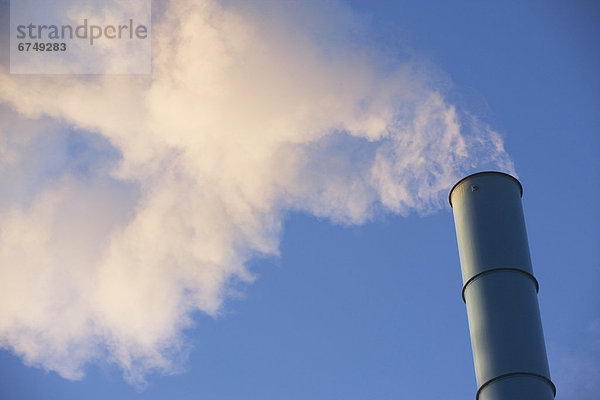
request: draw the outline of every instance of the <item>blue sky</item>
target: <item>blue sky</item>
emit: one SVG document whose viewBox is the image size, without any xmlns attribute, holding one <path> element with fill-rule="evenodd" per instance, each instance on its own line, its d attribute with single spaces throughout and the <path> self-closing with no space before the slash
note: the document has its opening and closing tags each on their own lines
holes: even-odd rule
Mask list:
<svg viewBox="0 0 600 400">
<path fill-rule="evenodd" d="M 211 275 L 222 273 L 229 283 L 213 293 L 205 278 L 182 293 L 198 291 L 197 304 L 176 315 L 175 355 L 157 345 L 163 337 L 140 333 L 136 345 L 147 342 L 167 353 L 168 366 L 143 353 L 140 359 L 158 363 L 143 370 L 145 386 L 130 377 L 118 352 L 111 353 L 109 340 L 81 334 L 85 340 L 98 340 L 110 349 L 83 356 L 85 376 L 73 381 L 60 377 L 73 370 L 54 363 L 70 362 L 55 342 L 32 328 L 37 322 L 27 318 L 34 340 L 43 338 L 46 349 L 15 356 L 14 325 L 0 325 L 0 398 L 5 399 L 271 399 L 440 399 L 473 398 L 476 390 L 465 307 L 460 297 L 461 277 L 451 210 L 444 199 L 450 186 L 444 179 L 490 167 L 490 132 L 498 132 L 524 188 L 523 203 L 535 275 L 540 283 L 539 302 L 552 377 L 560 400 L 591 399 L 598 393 L 600 346 L 600 178 L 600 41 L 600 7 L 593 2 L 355 1 L 331 8 L 280 6 L 268 11 L 263 4 L 246 3 L 238 9 L 250 21 L 267 21 L 265 31 L 281 32 L 290 23 L 290 49 L 273 41 L 274 51 L 307 62 L 294 72 L 302 82 L 304 69 L 334 79 L 328 62 L 355 61 L 358 69 L 341 67 L 340 75 L 369 79 L 366 89 L 354 82 L 348 90 L 307 80 L 312 94 L 320 84 L 362 103 L 368 124 L 348 116 L 329 123 L 327 115 L 314 115 L 320 126 L 297 119 L 288 124 L 302 136 L 325 129 L 351 132 L 332 141 L 313 139 L 274 160 L 285 170 L 285 155 L 303 154 L 319 168 L 299 168 L 293 178 L 304 189 L 286 188 L 289 197 L 270 201 L 268 211 L 237 217 L 250 227 L 198 251 L 211 252 L 228 244 Z M 72 199 L 56 215 L 79 216 L 69 205 L 90 201 L 84 186 L 99 198 L 106 192 L 106 201 L 91 206 L 90 224 L 120 224 L 144 204 L 154 204 L 154 197 L 143 197 L 155 182 L 171 185 L 174 194 L 203 195 L 212 175 L 198 175 L 207 180 L 197 186 L 161 175 L 171 157 L 155 151 L 145 162 L 162 161 L 154 175 L 137 171 L 144 157 L 134 129 L 118 118 L 105 125 L 88 116 L 86 109 L 57 109 L 1 88 L 2 118 L 7 154 L 21 154 L 21 162 L 0 164 L 0 188 L 2 213 L 27 209 L 44 224 L 46 214 L 30 205 L 49 202 L 46 187 Z M 444 148 L 422 154 L 434 166 L 450 173 L 424 187 L 412 181 L 395 189 L 365 188 L 359 172 L 346 180 L 343 171 L 368 163 L 379 142 L 377 123 L 387 118 L 378 100 L 411 104 L 406 91 L 417 97 L 443 93 L 443 105 L 434 102 L 429 114 L 434 129 L 453 106 L 462 118 L 476 116 L 478 123 L 461 123 L 465 137 L 483 137 L 487 147 L 473 152 L 472 159 L 438 161 Z M 377 74 L 405 64 L 428 76 L 416 90 Z M 27 87 L 43 92 L 63 87 L 65 94 L 78 88 L 71 81 L 50 82 L 51 78 L 37 77 Z M 166 117 L 176 132 L 219 127 L 219 120 L 230 115 L 214 108 L 215 120 L 190 128 Z M 135 353 L 124 338 L 136 330 L 120 331 L 117 323 L 107 324 L 120 350 Z M 259 88 L 267 80 L 302 91 L 273 70 L 258 76 Z M 105 272 L 132 262 L 118 246 Z M 68 235 L 79 232 L 78 225 L 48 223 L 49 231 Z M 252 176 L 235 187 L 257 208 L 252 187 Z M 350 53 L 368 54 L 369 43 L 376 43 L 379 64 L 373 65 Z M 29 145 L 16 140 L 14 125 L 35 132 Z M 119 150 L 123 159 L 138 162 L 112 176 L 105 172 L 119 163 Z M 103 225 L 81 245 L 96 252 L 94 242 L 109 230 Z M 30 269 L 30 265 L 3 256 L 0 268 Z M 183 134 L 165 141 L 169 146 L 198 144 Z M 262 137 L 230 136 L 246 150 Z M 170 106 L 159 102 L 172 93 L 166 90 L 160 98 L 148 97 L 162 111 Z M 315 47 L 304 43 L 307 36 L 327 55 L 312 58 Z M 402 188 L 425 191 L 426 195 L 401 197 Z M 392 154 L 408 160 L 411 153 L 394 147 Z M 193 211 L 196 203 L 179 198 L 181 207 Z M 249 57 L 249 67 L 274 65 Z M 178 213 L 158 202 L 158 210 L 179 217 Z M 440 135 L 453 137 L 451 124 L 440 129 Z M 3 64 L 2 83 L 13 83 Z M 344 102 L 332 109 L 350 115 Z M 100 97 L 95 103 L 100 110 L 110 99 Z M 106 318 L 122 318 L 106 306 Z M 169 102 L 188 102 L 181 92 Z M 228 141 L 213 148 L 231 152 Z M 182 267 L 181 279 L 196 276 Z M 355 35 L 363 37 L 356 45 L 346 43 Z M 231 159 L 246 159 L 246 152 L 234 153 Z M 436 150 L 436 136 L 424 138 Z M 196 219 L 205 222 L 219 208 Z M 245 265 L 244 271 L 218 264 Z M 205 80 L 190 84 L 209 89 Z M 347 194 L 343 185 L 359 185 Z M 165 337 L 171 338 L 165 313 Z M 90 349 L 67 341 L 75 349 Z M 28 167 L 36 154 L 45 154 Z M 206 49 L 206 57 L 220 53 Z M 212 136 L 201 145 L 212 146 Z M 202 232 L 201 222 L 192 227 Z M 268 20 L 280 16 L 279 24 Z"/>
</svg>

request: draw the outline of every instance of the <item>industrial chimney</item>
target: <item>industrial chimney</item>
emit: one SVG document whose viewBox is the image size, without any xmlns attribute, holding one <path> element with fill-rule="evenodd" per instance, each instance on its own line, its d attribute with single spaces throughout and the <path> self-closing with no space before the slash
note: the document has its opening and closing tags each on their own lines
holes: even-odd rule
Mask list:
<svg viewBox="0 0 600 400">
<path fill-rule="evenodd" d="M 537 297 L 539 286 L 532 269 L 521 201 L 522 187 L 518 180 L 508 174 L 497 172 L 481 172 L 463 178 L 450 190 L 449 199 L 453 209 L 463 280 L 462 298 L 466 304 L 477 384 L 476 400 L 552 400 L 557 392 L 550 377 Z"/>
</svg>

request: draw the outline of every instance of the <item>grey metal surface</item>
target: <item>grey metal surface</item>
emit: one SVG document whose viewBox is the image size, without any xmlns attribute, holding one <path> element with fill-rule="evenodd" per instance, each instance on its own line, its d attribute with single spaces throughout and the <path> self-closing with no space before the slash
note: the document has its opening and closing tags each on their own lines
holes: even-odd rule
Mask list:
<svg viewBox="0 0 600 400">
<path fill-rule="evenodd" d="M 466 177 L 457 183 L 450 192 L 450 202 L 453 208 L 463 281 L 462 297 L 466 304 L 478 389 L 476 398 L 480 400 L 536 399 L 543 400 L 554 398 L 555 388 L 550 378 L 537 297 L 538 283 L 533 274 L 521 201 L 522 188 L 519 182 L 511 176 L 500 172 L 483 172 Z"/>
</svg>

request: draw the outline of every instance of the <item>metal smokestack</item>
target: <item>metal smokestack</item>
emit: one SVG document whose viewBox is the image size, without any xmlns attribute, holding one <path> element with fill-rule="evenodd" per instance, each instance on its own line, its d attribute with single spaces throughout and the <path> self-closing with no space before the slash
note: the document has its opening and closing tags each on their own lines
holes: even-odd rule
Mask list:
<svg viewBox="0 0 600 400">
<path fill-rule="evenodd" d="M 453 209 L 463 280 L 462 297 L 466 304 L 478 390 L 476 400 L 552 400 L 557 392 L 550 377 L 537 297 L 538 283 L 533 274 L 521 201 L 522 187 L 518 180 L 508 174 L 497 172 L 481 172 L 463 178 L 450 190 L 449 199 Z"/>
</svg>

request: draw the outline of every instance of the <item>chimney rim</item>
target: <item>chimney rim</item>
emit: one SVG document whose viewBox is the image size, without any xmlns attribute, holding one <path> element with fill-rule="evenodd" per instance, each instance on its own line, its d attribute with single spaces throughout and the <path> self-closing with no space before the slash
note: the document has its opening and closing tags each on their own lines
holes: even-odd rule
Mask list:
<svg viewBox="0 0 600 400">
<path fill-rule="evenodd" d="M 521 197 L 523 196 L 523 188 L 519 180 L 513 176 L 507 173 L 499 171 L 483 171 L 474 173 L 464 177 L 454 184 L 454 185 L 449 192 L 448 198 L 451 208 L 453 207 L 451 197 L 452 199 L 452 194 L 455 188 L 461 184 L 462 182 L 475 176 L 489 174 L 495 174 L 505 176 L 511 178 L 515 182 L 516 182 L 519 188 Z"/>
</svg>

